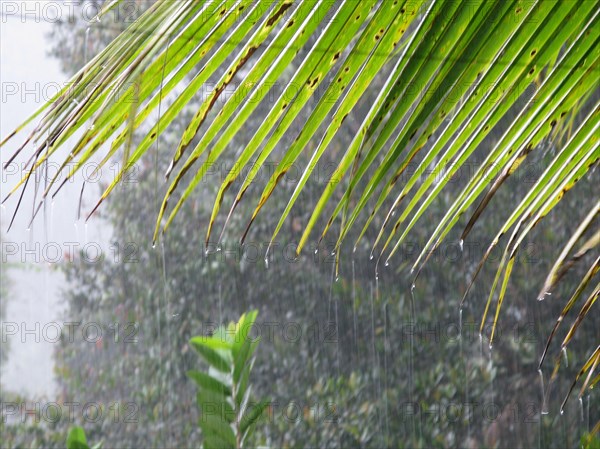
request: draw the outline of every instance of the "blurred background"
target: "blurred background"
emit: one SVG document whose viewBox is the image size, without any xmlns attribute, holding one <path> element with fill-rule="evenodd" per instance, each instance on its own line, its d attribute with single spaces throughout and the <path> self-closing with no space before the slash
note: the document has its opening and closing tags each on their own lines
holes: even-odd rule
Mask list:
<svg viewBox="0 0 600 449">
<path fill-rule="evenodd" d="M 46 179 L 36 179 L 34 188 L 29 188 L 12 223 L 19 198 L 13 198 L 2 207 L 1 317 L 2 322 L 0 398 L 3 418 L 0 425 L 2 448 L 65 448 L 66 433 L 73 424 L 84 426 L 89 441 L 103 441 L 106 448 L 190 448 L 201 446 L 194 384 L 184 374 L 203 365 L 187 344 L 192 336 L 203 335 L 253 309 L 259 310 L 257 331 L 262 336 L 252 377 L 256 395 L 273 400 L 250 445 L 277 448 L 345 448 L 422 447 L 475 448 L 514 447 L 575 448 L 600 418 L 600 402 L 596 391 L 579 401 L 574 394 L 560 414 L 559 408 L 581 364 L 599 339 L 600 319 L 597 312 L 584 321 L 569 352 L 550 355 L 564 358 L 557 380 L 548 388 L 552 364 L 547 362 L 541 376 L 536 369 L 548 335 L 562 308 L 562 301 L 574 288 L 588 263 L 577 265 L 549 298 L 537 302 L 537 293 L 562 245 L 578 224 L 585 198 L 598 195 L 598 172 L 576 189 L 532 233 L 515 266 L 493 349 L 488 344 L 489 328 L 480 339 L 479 324 L 499 257 L 491 257 L 460 312 L 459 301 L 490 239 L 515 202 L 540 173 L 553 148 L 540 152 L 536 162 L 523 167 L 495 197 L 494 213 L 482 220 L 461 249 L 457 231 L 432 257 L 413 288 L 410 267 L 441 215 L 470 173 L 459 171 L 438 203 L 388 267 L 380 268 L 378 277 L 369 254 L 374 235 L 367 235 L 353 253 L 354 234 L 342 249 L 339 277 L 335 273 L 334 240 L 313 245 L 298 260 L 293 257 L 296 242 L 333 167 L 332 160 L 320 161 L 320 174 L 307 187 L 265 263 L 264 256 L 274 224 L 294 187 L 295 177 L 290 174 L 242 249 L 238 243 L 253 204 L 241 203 L 220 248 L 205 253 L 203 239 L 218 184 L 229 168 L 225 159 L 188 201 L 162 242 L 152 247 L 152 232 L 158 207 L 164 193 L 163 174 L 192 109 L 173 123 L 150 157 L 141 160 L 115 194 L 86 225 L 85 218 L 116 171 L 107 165 L 96 178 L 83 171 L 30 224 L 32 206 Z M 112 20 L 93 21 L 101 2 L 3 2 L 0 33 L 2 96 L 0 134 L 3 139 L 58 90 L 66 80 L 149 6 L 151 0 L 125 1 Z M 25 153 L 2 172 L 2 198 L 21 177 Z M 332 145 L 344 149 L 353 136 L 351 123 Z M 491 134 L 471 163 L 474 168 L 499 135 Z M 1 150 L 2 164 L 19 147 L 18 139 Z"/>
</svg>

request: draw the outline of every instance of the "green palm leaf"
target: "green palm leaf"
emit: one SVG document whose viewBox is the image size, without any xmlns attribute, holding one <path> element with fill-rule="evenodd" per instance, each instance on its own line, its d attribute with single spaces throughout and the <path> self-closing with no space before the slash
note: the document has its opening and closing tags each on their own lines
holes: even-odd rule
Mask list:
<svg viewBox="0 0 600 449">
<path fill-rule="evenodd" d="M 395 0 L 276 0 L 170 1 L 160 0 L 75 75 L 70 84 L 0 143 L 4 145 L 34 120 L 40 120 L 7 163 L 26 150 L 28 142 L 37 142 L 28 156 L 26 173 L 4 200 L 19 193 L 17 210 L 32 174 L 39 172 L 78 131 L 83 131 L 42 194 L 36 211 L 93 157 L 103 167 L 123 149 L 123 165 L 92 210 L 90 217 L 138 161 L 159 145 L 161 136 L 176 117 L 193 107 L 192 115 L 172 152 L 165 195 L 157 217 L 154 239 L 167 229 L 214 164 L 227 158 L 235 162 L 219 186 L 206 233 L 207 247 L 230 187 L 240 181 L 218 237 L 219 242 L 233 213 L 269 158 L 282 155 L 254 207 L 244 238 L 289 169 L 305 158 L 309 159 L 273 231 L 275 239 L 325 154 L 334 158 L 337 164 L 306 224 L 297 248 L 299 254 L 322 219 L 321 240 L 340 220 L 336 249 L 338 262 L 343 242 L 360 223 L 356 246 L 375 223 L 379 223 L 372 246 L 372 255 L 388 264 L 430 207 L 449 195 L 448 182 L 480 152 L 484 162 L 455 196 L 412 266 L 418 273 L 430 256 L 460 223 L 463 228 L 460 241 L 468 238 L 509 178 L 528 160 L 550 144 L 555 147 L 553 156 L 542 158 L 545 168 L 539 179 L 527 189 L 492 239 L 476 271 L 477 275 L 493 249 L 507 236 L 482 321 L 484 325 L 499 287 L 492 323 L 495 330 L 519 249 L 524 239 L 578 183 L 589 182 L 591 168 L 598 166 L 598 107 L 600 48 L 599 1 L 571 2 L 500 0 L 463 3 L 446 0 L 415 2 Z M 566 243 L 540 292 L 542 298 L 578 260 L 598 252 L 598 234 L 589 235 L 599 217 L 596 203 Z M 237 366 L 231 375 L 243 383 L 257 343 L 244 338 L 239 341 L 191 342 L 205 359 L 224 374 Z M 578 297 L 588 298 L 580 312 L 579 324 L 595 303 L 594 282 L 598 270 L 591 267 L 562 312 L 566 314 Z M 348 115 L 358 124 L 349 147 L 334 152 L 336 136 L 348 126 Z M 593 354 L 584 366 L 588 388 L 599 357 Z M 250 128 L 254 117 L 260 119 L 249 142 L 239 145 L 242 130 Z M 200 101 L 198 94 L 212 79 L 217 82 Z M 221 432 L 219 439 L 229 441 L 229 432 Z M 577 323 L 563 342 L 569 344 Z M 284 148 L 285 136 L 293 137 L 292 143 Z M 133 133 L 140 133 L 141 140 L 134 145 Z M 246 399 L 235 393 L 238 407 Z M 109 2 L 104 13 L 118 3 Z"/>
</svg>

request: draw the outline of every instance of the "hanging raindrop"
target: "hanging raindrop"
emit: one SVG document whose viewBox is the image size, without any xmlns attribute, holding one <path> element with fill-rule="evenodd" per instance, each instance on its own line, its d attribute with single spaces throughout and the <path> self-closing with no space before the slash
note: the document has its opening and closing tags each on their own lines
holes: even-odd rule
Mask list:
<svg viewBox="0 0 600 449">
<path fill-rule="evenodd" d="M 462 239 L 460 239 L 459 244 L 461 252 L 463 252 L 464 246 L 464 240 Z"/>
<path fill-rule="evenodd" d="M 541 369 L 538 370 L 538 371 L 540 379 L 541 390 L 542 398 L 541 413 L 542 415 L 546 415 L 548 414 L 548 410 L 546 410 L 546 401 L 544 383 L 543 373 Z"/>
<path fill-rule="evenodd" d="M 86 29 L 85 33 L 84 46 L 84 66 L 87 65 L 88 59 L 88 45 L 89 38 L 90 26 L 89 25 Z"/>
<path fill-rule="evenodd" d="M 264 260 L 266 269 L 270 268 L 269 267 L 269 263 L 268 256 L 265 256 Z"/>
<path fill-rule="evenodd" d="M 566 367 L 568 367 L 569 366 L 567 350 L 566 347 L 563 347 L 561 350 L 565 363 Z"/>
</svg>

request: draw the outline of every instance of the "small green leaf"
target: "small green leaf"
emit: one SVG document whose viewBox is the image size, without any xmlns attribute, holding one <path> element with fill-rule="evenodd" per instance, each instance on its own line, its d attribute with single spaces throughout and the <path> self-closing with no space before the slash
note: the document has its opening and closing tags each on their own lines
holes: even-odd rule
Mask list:
<svg viewBox="0 0 600 449">
<path fill-rule="evenodd" d="M 231 393 L 231 388 L 220 381 L 209 375 L 199 371 L 191 370 L 187 372 L 188 377 L 195 381 L 198 386 L 203 389 L 217 393 L 223 394 L 229 396 Z"/>
<path fill-rule="evenodd" d="M 190 343 L 193 347 L 211 366 L 220 371 L 226 373 L 230 372 L 231 368 L 230 361 L 220 352 L 219 352 L 208 345 L 207 346 L 205 337 L 195 337 L 190 340 Z"/>
<path fill-rule="evenodd" d="M 67 439 L 67 449 L 89 449 L 87 442 L 86 436 L 83 428 L 77 426 L 72 428 L 69 432 Z"/>
</svg>

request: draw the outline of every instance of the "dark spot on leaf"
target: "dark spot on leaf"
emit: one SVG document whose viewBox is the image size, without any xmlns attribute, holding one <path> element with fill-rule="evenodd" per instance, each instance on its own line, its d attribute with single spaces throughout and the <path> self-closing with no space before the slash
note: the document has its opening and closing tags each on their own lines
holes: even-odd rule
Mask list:
<svg viewBox="0 0 600 449">
<path fill-rule="evenodd" d="M 340 52 L 338 52 L 334 55 L 333 60 L 333 61 L 337 61 L 335 60 L 339 59 L 340 55 Z"/>
<path fill-rule="evenodd" d="M 530 55 L 533 57 L 537 52 L 537 50 L 535 49 L 531 51 Z"/>
<path fill-rule="evenodd" d="M 556 120 L 552 120 L 550 124 L 551 127 L 554 127 L 556 124 Z"/>
<path fill-rule="evenodd" d="M 281 7 L 274 16 L 270 18 L 266 25 L 267 27 L 271 27 L 284 13 L 290 6 L 291 8 L 291 3 L 288 3 L 281 6 Z"/>
<path fill-rule="evenodd" d="M 529 75 L 532 75 L 535 71 L 535 67 L 532 67 L 529 72 Z"/>
<path fill-rule="evenodd" d="M 520 14 L 522 12 L 522 8 L 520 7 L 516 9 L 515 12 L 516 14 Z"/>
<path fill-rule="evenodd" d="M 349 70 L 349 67 L 345 67 L 344 70 L 346 72 L 350 71 Z"/>
<path fill-rule="evenodd" d="M 151 134 L 151 139 L 157 138 L 156 137 L 156 132 L 155 132 Z"/>
<path fill-rule="evenodd" d="M 319 77 L 316 78 L 312 81 L 311 88 L 315 86 L 318 82 L 319 81 Z"/>
<path fill-rule="evenodd" d="M 292 25 L 296 22 L 294 20 L 290 20 L 288 23 L 287 27 L 290 28 L 288 27 L 294 26 Z"/>
</svg>

